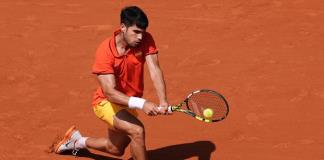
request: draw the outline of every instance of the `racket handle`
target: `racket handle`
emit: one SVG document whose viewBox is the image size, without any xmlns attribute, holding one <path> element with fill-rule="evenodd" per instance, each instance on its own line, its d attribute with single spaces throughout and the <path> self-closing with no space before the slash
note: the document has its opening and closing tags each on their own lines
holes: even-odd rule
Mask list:
<svg viewBox="0 0 324 160">
<path fill-rule="evenodd" d="M 173 106 L 168 106 L 168 113 L 172 113 L 173 112 L 172 107 Z"/>
<path fill-rule="evenodd" d="M 167 111 L 168 113 L 172 113 L 173 111 L 172 110 L 172 106 L 168 106 L 168 110 Z M 159 111 L 162 107 L 158 107 Z"/>
</svg>

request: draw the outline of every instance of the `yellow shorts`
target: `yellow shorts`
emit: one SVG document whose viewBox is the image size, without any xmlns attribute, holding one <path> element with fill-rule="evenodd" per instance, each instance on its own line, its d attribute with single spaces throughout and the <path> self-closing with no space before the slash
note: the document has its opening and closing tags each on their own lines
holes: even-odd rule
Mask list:
<svg viewBox="0 0 324 160">
<path fill-rule="evenodd" d="M 128 111 L 130 113 L 136 117 L 138 116 L 138 114 L 135 109 L 130 109 L 126 106 L 124 106 L 109 102 L 108 100 L 104 100 L 102 101 L 93 107 L 94 112 L 97 117 L 102 120 L 110 126 L 113 126 L 113 121 L 114 117 L 119 111 L 124 109 Z"/>
</svg>

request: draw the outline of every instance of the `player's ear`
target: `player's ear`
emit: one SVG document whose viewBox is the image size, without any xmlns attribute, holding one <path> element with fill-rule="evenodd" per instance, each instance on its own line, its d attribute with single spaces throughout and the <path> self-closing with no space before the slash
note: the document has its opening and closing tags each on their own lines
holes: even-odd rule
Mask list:
<svg viewBox="0 0 324 160">
<path fill-rule="evenodd" d="M 123 33 L 125 33 L 127 29 L 126 25 L 123 23 L 121 23 L 120 28 Z"/>
</svg>

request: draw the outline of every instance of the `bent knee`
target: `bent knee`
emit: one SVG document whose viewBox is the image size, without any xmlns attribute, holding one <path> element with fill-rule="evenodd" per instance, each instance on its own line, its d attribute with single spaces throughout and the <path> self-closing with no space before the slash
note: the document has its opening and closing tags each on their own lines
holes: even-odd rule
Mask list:
<svg viewBox="0 0 324 160">
<path fill-rule="evenodd" d="M 140 138 L 144 137 L 145 134 L 145 130 L 143 126 L 135 126 L 137 127 L 133 127 L 129 130 L 129 134 L 131 138 Z"/>
<path fill-rule="evenodd" d="M 120 156 L 124 155 L 125 149 L 126 148 L 119 148 L 115 146 L 107 146 L 106 148 L 107 152 L 116 156 Z"/>
<path fill-rule="evenodd" d="M 111 153 L 116 156 L 123 156 L 124 154 L 124 150 L 117 150 L 119 149 L 116 150 L 112 152 Z"/>
</svg>

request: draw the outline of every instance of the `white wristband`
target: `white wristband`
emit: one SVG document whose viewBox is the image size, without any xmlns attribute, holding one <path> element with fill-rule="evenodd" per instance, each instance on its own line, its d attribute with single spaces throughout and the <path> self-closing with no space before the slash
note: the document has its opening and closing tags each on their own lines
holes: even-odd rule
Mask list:
<svg viewBox="0 0 324 160">
<path fill-rule="evenodd" d="M 146 100 L 142 98 L 134 97 L 130 97 L 129 102 L 128 100 L 128 104 L 129 108 L 134 109 L 142 109 Z"/>
</svg>

